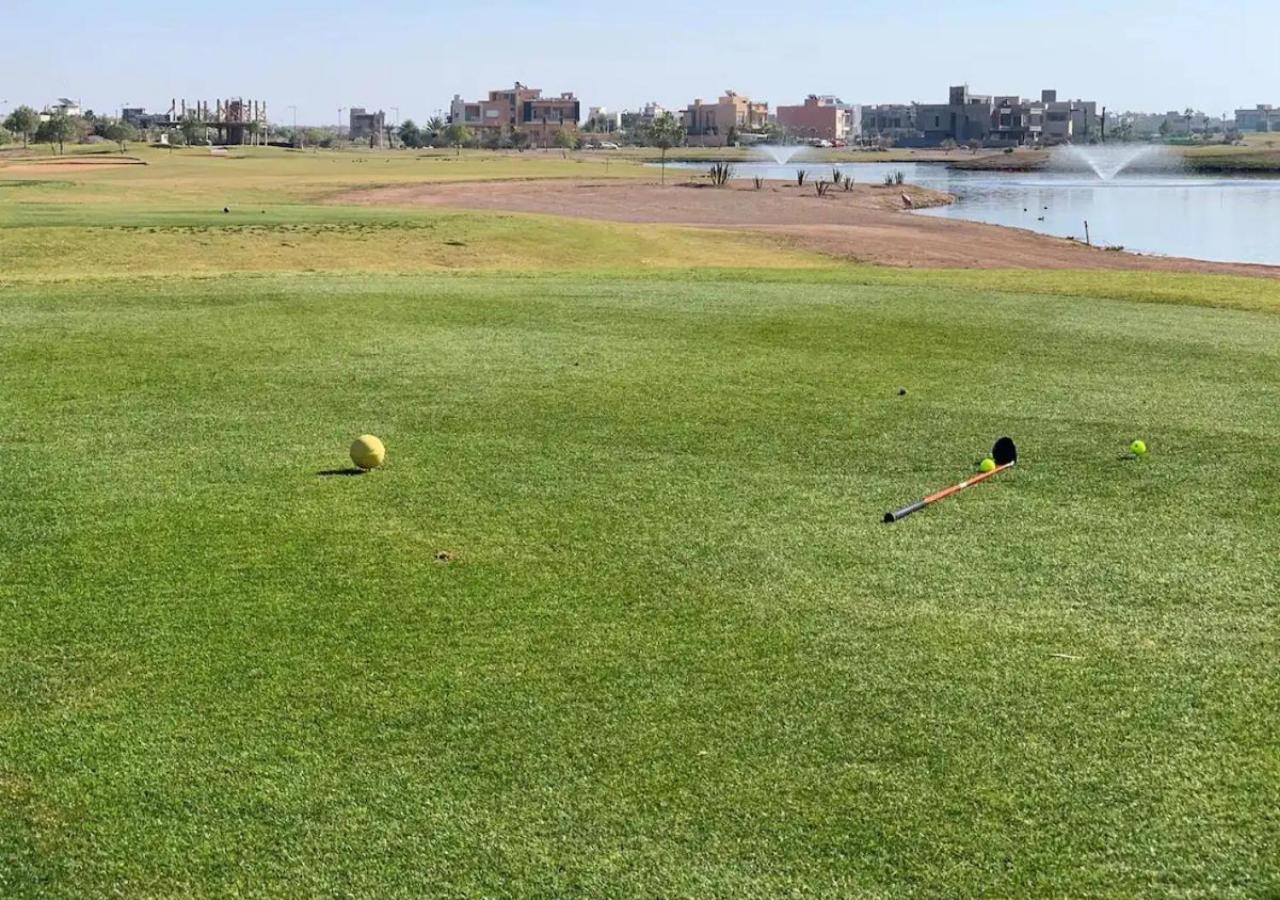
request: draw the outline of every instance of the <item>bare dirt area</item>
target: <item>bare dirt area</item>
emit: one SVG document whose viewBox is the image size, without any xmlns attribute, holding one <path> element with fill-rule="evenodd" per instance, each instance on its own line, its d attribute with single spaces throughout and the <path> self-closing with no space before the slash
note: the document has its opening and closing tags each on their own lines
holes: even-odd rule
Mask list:
<svg viewBox="0 0 1280 900">
<path fill-rule="evenodd" d="M 1280 278 L 1280 267 L 1224 263 L 1108 251 L 1075 242 L 1018 229 L 909 214 L 905 197 L 911 198 L 911 207 L 922 208 L 951 202 L 950 196 L 911 185 L 893 187 L 857 184 L 851 192 L 835 186 L 822 198 L 813 187 L 771 181 L 758 190 L 750 183 L 714 187 L 705 183 L 660 184 L 632 181 L 577 181 L 560 179 L 400 185 L 350 191 L 333 198 L 335 203 L 389 207 L 436 207 L 545 214 L 631 223 L 657 223 L 764 231 L 786 237 L 800 247 L 843 258 L 898 267 L 1081 269 L 1194 272 Z"/>
</svg>

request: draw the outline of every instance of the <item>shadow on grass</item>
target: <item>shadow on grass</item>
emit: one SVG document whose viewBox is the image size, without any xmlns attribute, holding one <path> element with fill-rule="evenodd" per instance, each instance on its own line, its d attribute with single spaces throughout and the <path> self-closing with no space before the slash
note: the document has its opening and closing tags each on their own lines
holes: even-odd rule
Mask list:
<svg viewBox="0 0 1280 900">
<path fill-rule="evenodd" d="M 367 473 L 365 470 L 354 467 L 347 467 L 347 468 L 324 470 L 315 473 L 320 477 L 351 476 L 361 476 Z"/>
</svg>

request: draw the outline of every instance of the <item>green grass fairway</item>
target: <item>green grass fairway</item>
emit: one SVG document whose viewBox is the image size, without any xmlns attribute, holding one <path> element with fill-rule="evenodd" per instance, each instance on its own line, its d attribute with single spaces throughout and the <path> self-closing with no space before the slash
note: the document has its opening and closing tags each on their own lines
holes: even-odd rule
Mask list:
<svg viewBox="0 0 1280 900">
<path fill-rule="evenodd" d="M 853 267 L 790 273 L 443 275 L 270 274 L 94 279 L 90 266 L 67 280 L 9 279 L 0 296 L 0 897 L 1005 897 L 1026 896 L 1275 897 L 1280 890 L 1280 288 L 1270 283 L 1164 277 L 1160 286 L 1099 275 L 889 273 Z M 1019 468 L 895 526 L 880 524 L 882 512 L 966 475 L 1002 432 L 1020 441 Z M 346 466 L 349 440 L 366 431 L 386 440 L 388 467 L 361 477 L 317 474 Z M 1152 450 L 1142 463 L 1122 458 L 1136 436 Z"/>
</svg>

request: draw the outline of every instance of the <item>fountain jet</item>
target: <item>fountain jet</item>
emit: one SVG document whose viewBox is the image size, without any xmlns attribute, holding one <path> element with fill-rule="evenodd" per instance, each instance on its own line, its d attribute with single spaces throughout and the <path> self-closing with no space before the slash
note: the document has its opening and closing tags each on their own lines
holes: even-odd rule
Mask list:
<svg viewBox="0 0 1280 900">
<path fill-rule="evenodd" d="M 756 145 L 755 149 L 761 151 L 778 165 L 785 165 L 808 148 L 803 145 L 781 145 L 762 144 Z"/>
<path fill-rule="evenodd" d="M 1151 161 L 1164 157 L 1168 166 L 1168 155 L 1164 147 L 1147 145 L 1097 145 L 1091 146 L 1065 145 L 1054 149 L 1054 162 L 1068 160 L 1078 165 L 1067 165 L 1062 168 L 1078 168 L 1079 164 L 1103 181 L 1112 180 L 1141 160 Z"/>
</svg>

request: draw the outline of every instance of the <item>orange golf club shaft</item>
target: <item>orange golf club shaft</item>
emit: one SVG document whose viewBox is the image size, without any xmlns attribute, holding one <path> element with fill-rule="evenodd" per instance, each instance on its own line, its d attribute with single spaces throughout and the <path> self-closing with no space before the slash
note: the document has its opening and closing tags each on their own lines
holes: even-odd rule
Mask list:
<svg viewBox="0 0 1280 900">
<path fill-rule="evenodd" d="M 978 474 L 950 487 L 941 490 L 898 510 L 885 513 L 883 519 L 884 523 L 892 523 L 900 520 L 937 502 L 984 481 L 1014 466 L 1017 460 L 1016 448 L 1011 440 L 1003 437 L 993 449 L 993 455 L 998 459 L 1008 460 L 999 464 L 992 471 Z"/>
</svg>

